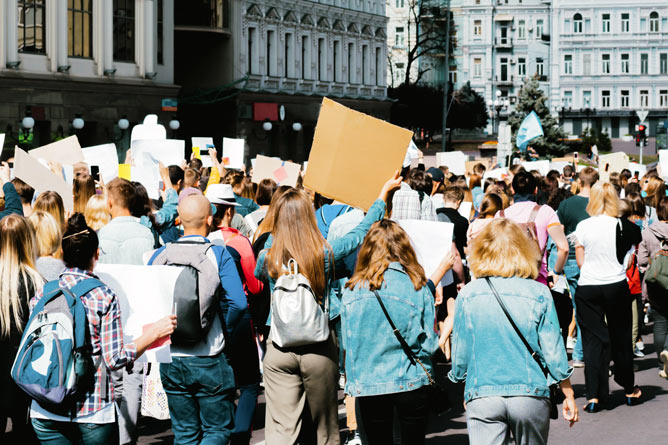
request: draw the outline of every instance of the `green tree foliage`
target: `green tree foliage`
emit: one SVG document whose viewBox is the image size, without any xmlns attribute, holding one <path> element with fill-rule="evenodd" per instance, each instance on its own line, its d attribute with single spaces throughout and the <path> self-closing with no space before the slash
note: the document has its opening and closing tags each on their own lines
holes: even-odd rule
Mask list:
<svg viewBox="0 0 668 445">
<path fill-rule="evenodd" d="M 488 117 L 486 104 L 484 99 L 481 95 L 471 88 L 469 81 L 458 90 L 451 94 L 450 98 L 451 107 L 448 114 L 448 127 L 452 129 L 472 129 L 485 127 L 487 125 Z"/>
<path fill-rule="evenodd" d="M 508 120 L 513 132 L 513 146 L 515 146 L 516 135 L 523 120 L 531 111 L 535 111 L 541 121 L 544 133 L 544 136 L 533 141 L 530 144 L 537 152 L 540 156 L 562 154 L 567 148 L 563 141 L 565 134 L 549 111 L 548 98 L 540 88 L 537 78 L 533 77 L 526 80 L 519 92 L 518 99 L 515 112 L 509 116 Z"/>
</svg>

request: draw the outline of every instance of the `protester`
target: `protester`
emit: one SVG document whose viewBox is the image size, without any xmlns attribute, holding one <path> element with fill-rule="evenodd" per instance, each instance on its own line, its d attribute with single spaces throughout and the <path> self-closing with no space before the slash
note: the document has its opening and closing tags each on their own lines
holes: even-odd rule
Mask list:
<svg viewBox="0 0 668 445">
<path fill-rule="evenodd" d="M 84 211 L 84 215 L 87 223 L 90 228 L 97 232 L 103 227 L 108 224 L 111 219 L 110 211 L 108 205 L 108 201 L 106 195 L 99 194 L 91 197 L 88 202 Z"/>
<path fill-rule="evenodd" d="M 244 219 L 251 230 L 251 237 L 253 236 L 259 225 L 264 219 L 267 213 L 267 211 L 273 195 L 278 186 L 273 179 L 265 178 L 259 182 L 255 197 L 255 201 L 259 206 L 260 208 L 248 214 Z"/>
<path fill-rule="evenodd" d="M 20 198 L 23 209 L 23 216 L 28 217 L 32 212 L 32 204 L 35 192 L 34 188 L 33 188 L 20 179 L 19 178 L 15 178 L 10 181 L 14 186 L 16 191 Z"/>
<path fill-rule="evenodd" d="M 75 410 L 72 415 L 61 415 L 50 412 L 33 400 L 30 415 L 36 435 L 42 444 L 63 443 L 84 443 L 88 445 L 105 445 L 118 442 L 118 431 L 114 402 L 114 391 L 107 370 L 119 370 L 133 363 L 154 342 L 172 333 L 176 324 L 175 315 L 168 316 L 147 327 L 143 334 L 131 343 L 125 345 L 118 302 L 114 293 L 108 286 L 94 288 L 80 299 L 85 306 L 93 357 L 100 356 L 103 362 L 95 371 L 93 390 L 87 393 L 83 400 L 76 402 Z M 61 275 L 59 282 L 61 288 L 70 289 L 88 278 L 99 279 L 93 272 L 98 259 L 98 238 L 96 233 L 86 225 L 84 216 L 76 212 L 68 221 L 68 225 L 63 237 L 62 246 L 66 269 Z M 31 302 L 32 308 L 41 297 L 41 292 Z"/>
<path fill-rule="evenodd" d="M 160 163 L 159 168 L 160 173 L 165 189 L 164 200 L 162 206 L 159 211 L 154 211 L 154 207 L 146 189 L 141 183 L 133 182 L 135 189 L 136 196 L 131 209 L 132 216 L 139 218 L 139 222 L 151 230 L 156 248 L 165 243 L 171 241 L 171 235 L 166 232 L 173 228 L 177 215 L 178 195 L 172 186 L 170 177 L 167 168 Z"/>
<path fill-rule="evenodd" d="M 334 339 L 330 333 L 329 339 L 323 342 L 290 348 L 281 348 L 269 341 L 263 367 L 267 408 L 266 413 L 266 439 L 268 443 L 296 443 L 299 433 L 305 401 L 308 401 L 309 411 L 316 430 L 314 444 L 339 444 L 337 403 L 338 356 Z M 386 200 L 389 192 L 399 187 L 401 178 L 396 177 L 388 180 L 383 187 L 378 200 L 372 205 L 362 223 L 355 229 L 329 246 L 323 238 L 317 227 L 313 208 L 307 194 L 299 189 L 289 190 L 277 199 L 272 232 L 273 238 L 268 241 L 268 250 L 262 251 L 257 261 L 256 274 L 258 278 L 267 276 L 272 293 L 276 279 L 283 273 L 283 266 L 291 259 L 295 260 L 301 273 L 307 278 L 320 304 L 328 304 L 333 263 L 347 256 L 360 245 L 370 226 L 384 216 Z"/>
<path fill-rule="evenodd" d="M 180 167 L 176 165 L 171 165 L 167 167 L 168 169 L 168 173 L 170 177 L 170 183 L 172 184 L 172 188 L 179 194 L 184 187 L 183 180 L 184 182 L 184 170 Z"/>
<path fill-rule="evenodd" d="M 651 224 L 656 218 L 656 208 L 660 199 L 666 196 L 666 186 L 663 180 L 654 174 L 646 178 L 643 183 L 642 190 L 644 192 L 644 196 L 648 209 L 647 213 L 648 223 Z"/>
<path fill-rule="evenodd" d="M 374 224 L 361 245 L 356 268 L 343 293 L 342 320 L 343 343 L 346 351 L 346 393 L 358 399 L 361 417 L 369 445 L 393 443 L 393 425 L 396 412 L 402 444 L 416 444 L 424 442 L 429 411 L 428 387 L 432 378 L 431 355 L 437 350 L 437 338 L 433 330 L 435 285 L 454 264 L 455 253 L 448 253 L 428 281 L 407 235 L 397 223 L 386 219 Z M 390 323 L 395 323 L 402 337 L 417 359 L 409 355 L 394 334 Z"/>
<path fill-rule="evenodd" d="M 233 188 L 235 199 L 240 206 L 237 210 L 237 212 L 242 218 L 253 212 L 259 209 L 259 205 L 257 204 L 250 198 L 243 196 L 244 190 L 244 181 L 245 177 L 243 172 L 235 171 L 230 171 L 224 179 L 222 183 L 230 184 Z"/>
<path fill-rule="evenodd" d="M 33 205 L 33 211 L 44 211 L 52 215 L 62 228 L 63 232 L 66 228 L 66 214 L 62 198 L 57 192 L 51 191 L 46 191 L 39 194 Z"/>
<path fill-rule="evenodd" d="M 201 193 L 185 197 L 179 202 L 178 211 L 184 230 L 184 236 L 171 245 L 156 250 L 148 261 L 148 265 L 181 264 L 188 260 L 187 256 L 197 257 L 202 252 L 217 272 L 219 282 L 215 283 L 217 297 L 211 304 L 227 306 L 227 310 L 223 320 L 220 310 L 215 310 L 216 314 L 205 336 L 197 344 L 171 344 L 171 363 L 161 363 L 160 376 L 167 396 L 175 443 L 207 443 L 228 444 L 234 425 L 234 376 L 224 349 L 231 341 L 224 332 L 233 332 L 242 318 L 247 303 L 233 258 L 224 247 L 214 245 L 206 238 L 213 221 L 210 203 Z M 173 258 L 174 252 L 181 252 L 180 258 Z M 170 250 L 180 244 L 183 250 Z M 199 280 L 203 279 L 200 271 Z"/>
<path fill-rule="evenodd" d="M 477 218 L 471 222 L 467 230 L 467 245 L 469 245 L 477 236 L 492 220 L 498 212 L 503 209 L 503 202 L 499 195 L 492 193 L 487 193 L 482 198 L 479 208 L 479 213 Z"/>
<path fill-rule="evenodd" d="M 440 221 L 449 222 L 453 223 L 454 227 L 453 238 L 461 257 L 465 258 L 465 250 L 467 243 L 467 233 L 469 225 L 468 219 L 459 214 L 458 210 L 464 198 L 464 194 L 461 188 L 456 186 L 448 186 L 443 195 L 444 207 L 437 210 Z"/>
<path fill-rule="evenodd" d="M 61 248 L 62 234 L 61 228 L 51 214 L 42 211 L 32 212 L 28 219 L 34 231 L 37 250 L 37 259 L 35 265 L 38 272 L 48 281 L 53 281 L 58 279 L 65 268 L 65 263 L 60 259 L 55 256 Z M 62 257 L 62 254 L 57 256 Z"/>
<path fill-rule="evenodd" d="M 477 278 L 464 288 L 457 299 L 453 335 L 453 360 L 449 377 L 453 382 L 466 381 L 464 395 L 470 444 L 509 443 L 511 432 L 516 443 L 527 444 L 547 443 L 550 421 L 550 385 L 559 384 L 564 395 L 563 418 L 571 424 L 578 421 L 578 412 L 569 378 L 573 370 L 568 365 L 566 352 L 560 337 L 556 312 L 549 290 L 535 281 L 538 276 L 541 254 L 537 245 L 527 237 L 520 226 L 506 219 L 496 219 L 485 227 L 472 243 L 469 261 L 472 272 Z M 538 357 L 533 357 L 512 325 L 508 317 L 512 319 Z M 507 317 L 497 298 L 501 300 L 509 312 Z"/>
<path fill-rule="evenodd" d="M 96 194 L 96 186 L 95 181 L 89 174 L 85 173 L 74 178 L 73 185 L 74 213 L 84 213 L 87 204 L 90 198 Z"/>
<path fill-rule="evenodd" d="M 613 185 L 609 183 L 599 183 L 592 187 L 586 211 L 591 217 L 579 223 L 574 233 L 576 257 L 580 272 L 576 294 L 577 318 L 582 334 L 585 369 L 585 381 L 588 402 L 584 410 L 591 413 L 600 412 L 601 404 L 608 401 L 608 373 L 610 357 L 615 362 L 614 380 L 624 388 L 627 405 L 637 404 L 643 392 L 634 383 L 633 354 L 629 342 L 631 335 L 631 301 L 624 262 L 624 258 L 631 247 L 641 241 L 640 229 L 625 219 L 619 219 L 619 200 Z"/>
<path fill-rule="evenodd" d="M 36 247 L 32 228 L 28 221 L 18 214 L 3 217 L 0 221 L 0 382 L 3 393 L 0 399 L 0 437 L 3 443 L 33 443 L 35 439 L 34 433 L 26 421 L 30 399 L 15 383 L 11 377 L 10 372 L 20 344 L 23 330 L 29 318 L 29 301 L 42 286 L 44 281 L 36 269 L 35 258 Z M 5 434 L 7 419 L 12 419 L 12 434 Z"/>
</svg>

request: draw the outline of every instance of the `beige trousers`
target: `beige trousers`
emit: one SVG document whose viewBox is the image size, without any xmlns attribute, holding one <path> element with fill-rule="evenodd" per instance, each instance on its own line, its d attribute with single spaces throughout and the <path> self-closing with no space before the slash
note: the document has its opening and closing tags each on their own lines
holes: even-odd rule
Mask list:
<svg viewBox="0 0 668 445">
<path fill-rule="evenodd" d="M 338 420 L 338 349 L 331 334 L 328 340 L 321 343 L 293 348 L 280 349 L 268 340 L 267 351 L 263 362 L 266 405 L 266 444 L 296 444 L 302 425 L 302 414 L 307 401 L 316 432 L 318 445 L 336 445 L 340 443 Z"/>
</svg>

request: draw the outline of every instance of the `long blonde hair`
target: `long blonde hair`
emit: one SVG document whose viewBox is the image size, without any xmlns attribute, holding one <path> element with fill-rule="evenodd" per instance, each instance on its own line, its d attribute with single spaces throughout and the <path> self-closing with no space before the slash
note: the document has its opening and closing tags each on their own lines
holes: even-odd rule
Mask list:
<svg viewBox="0 0 668 445">
<path fill-rule="evenodd" d="M 62 236 L 62 229 L 52 215 L 43 211 L 35 211 L 27 218 L 34 230 L 37 253 L 37 257 L 45 257 L 54 255 L 61 248 Z"/>
<path fill-rule="evenodd" d="M 30 288 L 28 284 L 32 282 L 35 291 L 42 287 L 43 279 L 35 269 L 36 247 L 32 228 L 25 218 L 14 213 L 0 220 L 0 337 L 7 338 L 11 333 L 12 320 L 19 331 L 23 330 L 23 313 L 19 293 L 20 277 L 27 293 Z M 27 295 L 28 300 L 33 295 Z"/>
<path fill-rule="evenodd" d="M 96 194 L 96 189 L 95 180 L 88 174 L 83 174 L 74 178 L 73 185 L 73 192 L 74 204 L 73 209 L 74 213 L 83 213 L 90 198 Z"/>
<path fill-rule="evenodd" d="M 92 195 L 86 205 L 83 213 L 89 227 L 95 231 L 99 230 L 103 227 L 108 224 L 111 219 L 110 211 L 108 206 L 107 199 L 102 195 Z"/>
<path fill-rule="evenodd" d="M 56 191 L 47 191 L 42 193 L 37 197 L 33 206 L 33 211 L 41 210 L 51 214 L 56 220 L 64 231 L 66 227 L 64 204 L 61 196 Z"/>
<path fill-rule="evenodd" d="M 294 259 L 297 263 L 300 272 L 309 279 L 312 288 L 320 300 L 325 296 L 327 279 L 324 268 L 325 250 L 331 254 L 331 248 L 323 237 L 318 229 L 312 204 L 307 193 L 302 190 L 292 188 L 279 197 L 275 203 L 272 234 L 273 238 L 273 243 L 266 256 L 266 265 L 269 276 L 276 280 L 283 272 L 283 265 L 287 265 L 290 259 Z"/>
<path fill-rule="evenodd" d="M 587 213 L 591 216 L 606 215 L 616 218 L 620 216 L 620 201 L 614 185 L 608 182 L 598 182 L 591 188 L 589 202 L 586 208 Z"/>
</svg>

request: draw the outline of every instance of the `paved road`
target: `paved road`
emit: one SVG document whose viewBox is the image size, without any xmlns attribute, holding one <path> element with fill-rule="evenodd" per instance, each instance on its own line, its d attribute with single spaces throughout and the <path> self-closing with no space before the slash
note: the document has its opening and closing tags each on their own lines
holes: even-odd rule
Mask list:
<svg viewBox="0 0 668 445">
<path fill-rule="evenodd" d="M 635 362 L 637 367 L 636 382 L 644 391 L 644 403 L 631 408 L 623 404 L 623 391 L 611 378 L 612 404 L 613 408 L 596 414 L 588 414 L 581 411 L 581 421 L 570 429 L 562 419 L 552 421 L 550 433 L 550 445 L 601 444 L 611 445 L 620 444 L 668 444 L 668 381 L 658 377 L 656 356 L 653 352 L 652 339 L 651 335 L 644 335 L 646 358 L 636 358 Z M 430 422 L 426 444 L 431 445 L 466 445 L 468 441 L 465 418 L 462 409 L 456 409 L 445 416 L 435 419 Z M 172 437 L 168 422 L 159 422 L 145 418 L 141 425 L 142 436 L 139 441 L 140 444 L 172 444 Z M 585 406 L 583 369 L 576 369 L 572 380 L 575 388 L 578 406 Z M 264 406 L 262 398 L 255 421 L 256 428 L 251 444 L 264 444 L 263 416 Z M 456 400 L 457 387 L 451 384 L 453 400 L 456 406 L 461 406 L 461 402 Z M 444 365 L 438 367 L 438 374 L 443 375 L 448 369 Z M 342 434 L 346 428 L 342 414 L 341 421 Z M 342 403 L 339 407 L 341 414 L 345 413 Z"/>
</svg>

